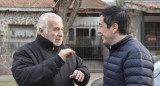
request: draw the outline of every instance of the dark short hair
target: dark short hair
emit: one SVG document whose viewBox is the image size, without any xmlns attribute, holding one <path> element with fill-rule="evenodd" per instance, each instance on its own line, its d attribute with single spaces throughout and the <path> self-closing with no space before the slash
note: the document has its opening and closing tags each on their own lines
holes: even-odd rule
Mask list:
<svg viewBox="0 0 160 86">
<path fill-rule="evenodd" d="M 107 28 L 109 28 L 115 23 L 119 24 L 118 25 L 119 30 L 120 34 L 128 34 L 129 32 L 130 24 L 131 18 L 130 20 L 130 15 L 128 11 L 119 6 L 112 6 L 107 8 L 106 8 L 100 12 L 100 17 L 102 15 L 104 17 L 104 21 L 107 25 Z"/>
</svg>

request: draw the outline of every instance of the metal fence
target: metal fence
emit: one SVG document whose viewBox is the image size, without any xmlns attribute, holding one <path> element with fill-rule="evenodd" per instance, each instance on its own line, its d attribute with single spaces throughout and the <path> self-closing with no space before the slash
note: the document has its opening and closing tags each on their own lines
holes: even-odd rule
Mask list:
<svg viewBox="0 0 160 86">
<path fill-rule="evenodd" d="M 27 42 L 0 42 L 0 54 L 3 55 L 13 55 L 14 52 L 20 47 L 26 43 Z"/>
<path fill-rule="evenodd" d="M 91 72 L 102 72 L 103 68 L 102 69 L 103 65 L 103 50 L 101 46 L 100 37 L 88 38 L 90 37 L 76 37 L 76 41 L 71 42 L 67 42 L 66 45 L 67 45 L 73 49 L 76 53 L 77 55 L 83 59 L 85 64 Z M 27 43 L 28 42 L 0 42 L 0 60 L 1 58 L 0 65 L 2 65 L 8 67 L 9 70 L 11 67 L 11 63 L 12 65 L 13 58 L 12 58 L 14 53 L 18 48 Z M 10 71 L 9 74 L 11 73 Z"/>
<path fill-rule="evenodd" d="M 84 59 L 91 60 L 103 60 L 103 55 L 102 50 L 103 52 L 102 46 L 101 48 L 102 43 L 100 39 L 101 39 L 100 36 L 93 37 L 83 36 L 79 36 L 81 37 L 76 37 L 75 41 L 71 42 L 67 42 L 68 47 L 69 45 L 74 51 L 75 49 L 76 54 L 82 58 Z"/>
<path fill-rule="evenodd" d="M 102 50 L 100 39 L 99 37 L 94 38 L 94 40 L 91 39 L 86 37 L 77 37 L 77 41 L 75 42 L 70 43 L 66 43 L 66 45 L 70 46 L 73 50 L 75 50 L 77 55 L 84 59 L 91 59 L 89 60 L 95 59 L 93 60 L 98 59 L 96 60 L 100 59 L 98 60 L 102 59 L 101 60 L 103 59 Z M 0 42 L 0 54 L 3 55 L 11 55 L 20 47 L 26 43 L 28 42 Z"/>
</svg>

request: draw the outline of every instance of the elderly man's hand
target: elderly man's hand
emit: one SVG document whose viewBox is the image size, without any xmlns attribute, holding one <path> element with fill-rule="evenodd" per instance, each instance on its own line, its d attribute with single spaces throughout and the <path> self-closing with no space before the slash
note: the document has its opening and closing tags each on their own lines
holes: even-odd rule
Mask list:
<svg viewBox="0 0 160 86">
<path fill-rule="evenodd" d="M 69 76 L 71 77 L 70 78 L 76 79 L 77 81 L 82 82 L 83 82 L 85 75 L 83 74 L 84 73 L 78 70 L 75 70 L 73 74 Z"/>
<path fill-rule="evenodd" d="M 76 52 L 71 49 L 63 49 L 61 50 L 60 51 L 58 55 L 64 60 L 64 61 L 68 58 L 73 56 L 75 53 Z"/>
</svg>

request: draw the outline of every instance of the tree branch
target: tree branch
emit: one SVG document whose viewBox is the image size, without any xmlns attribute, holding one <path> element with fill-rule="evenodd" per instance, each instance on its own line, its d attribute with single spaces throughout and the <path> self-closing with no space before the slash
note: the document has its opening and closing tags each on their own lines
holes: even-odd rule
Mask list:
<svg viewBox="0 0 160 86">
<path fill-rule="evenodd" d="M 79 8 L 80 8 L 82 0 L 74 0 L 74 4 L 73 5 L 72 10 L 69 17 L 67 18 L 67 22 L 69 22 L 71 23 L 67 23 L 66 27 L 67 25 L 67 29 L 68 28 L 72 25 L 75 19 Z"/>
</svg>

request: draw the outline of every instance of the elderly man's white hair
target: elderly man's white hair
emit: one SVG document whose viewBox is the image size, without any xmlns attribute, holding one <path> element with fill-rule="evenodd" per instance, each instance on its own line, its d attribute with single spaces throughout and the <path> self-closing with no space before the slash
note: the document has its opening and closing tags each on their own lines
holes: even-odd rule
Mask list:
<svg viewBox="0 0 160 86">
<path fill-rule="evenodd" d="M 37 34 L 39 34 L 39 30 L 40 28 L 45 32 L 43 33 L 47 34 L 48 24 L 48 20 L 51 16 L 55 18 L 56 19 L 54 20 L 59 19 L 62 21 L 62 18 L 58 15 L 54 13 L 46 13 L 42 14 L 39 18 L 37 26 Z"/>
</svg>

